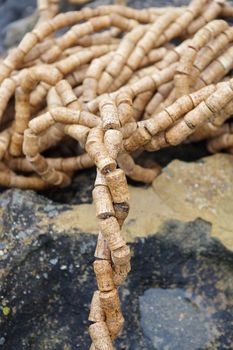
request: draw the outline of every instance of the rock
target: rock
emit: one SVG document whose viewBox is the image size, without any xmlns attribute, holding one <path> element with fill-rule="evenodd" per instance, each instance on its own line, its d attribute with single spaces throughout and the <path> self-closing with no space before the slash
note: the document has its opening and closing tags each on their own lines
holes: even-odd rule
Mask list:
<svg viewBox="0 0 233 350">
<path fill-rule="evenodd" d="M 159 0 L 147 0 L 143 1 L 143 6 L 141 0 L 126 0 L 127 7 L 128 6 L 130 6 L 136 8 L 143 8 L 141 7 L 147 8 L 155 6 L 157 7 L 172 6 L 185 6 L 191 1 L 187 0 L 165 0 L 167 1 Z M 90 6 L 99 6 L 104 4 L 106 5 L 115 3 L 114 2 L 114 0 L 96 0 L 91 2 Z"/>
<path fill-rule="evenodd" d="M 1 282 L 0 289 L 0 346 L 5 350 L 59 350 L 88 349 L 90 342 L 87 331 L 88 325 L 87 318 L 92 293 L 96 287 L 92 264 L 96 240 L 94 235 L 83 233 L 73 227 L 57 231 L 58 224 L 55 219 L 71 208 L 66 205 L 58 205 L 30 191 L 9 190 L 0 196 L 1 239 L 4 243 L 3 254 L 0 259 Z M 166 349 L 182 349 L 183 340 L 177 337 L 182 333 L 177 317 L 184 318 L 189 321 L 185 328 L 187 349 L 192 349 L 193 340 L 202 325 L 206 327 L 198 336 L 203 345 L 207 340 L 206 329 L 212 329 L 213 338 L 208 334 L 208 341 L 212 343 L 211 347 L 204 349 L 230 349 L 233 341 L 232 327 L 233 303 L 233 253 L 228 250 L 218 241 L 210 237 L 211 224 L 199 219 L 193 222 L 185 223 L 175 220 L 167 221 L 157 234 L 144 238 L 138 238 L 131 246 L 133 252 L 132 270 L 126 283 L 120 290 L 123 312 L 126 319 L 126 325 L 116 344 L 116 350 L 150 350 L 157 349 L 157 339 L 167 345 Z M 158 297 L 163 290 L 163 295 L 153 304 L 148 319 L 155 322 L 159 316 L 161 328 L 151 328 L 145 317 L 148 310 L 148 297 L 152 297 L 151 288 Z M 180 303 L 171 307 L 175 297 L 181 297 Z M 169 338 L 167 326 L 174 325 L 176 321 L 177 329 L 171 328 Z M 164 306 L 167 302 L 170 306 L 170 316 Z"/>
<path fill-rule="evenodd" d="M 161 0 L 146 0 L 143 4 L 144 7 L 154 7 L 152 6 L 160 7 L 164 7 L 166 3 L 166 6 L 185 6 L 191 1 L 187 0 L 166 0 L 166 2 L 165 1 Z M 127 4 L 130 6 L 136 7 L 137 8 L 141 8 L 142 6 L 142 2 L 139 0 L 127 0 Z"/>
<path fill-rule="evenodd" d="M 6 48 L 10 48 L 13 46 L 18 45 L 20 41 L 27 32 L 31 31 L 34 27 L 36 23 L 38 18 L 38 14 L 35 12 L 32 14 L 22 19 L 17 20 L 11 23 L 7 26 L 6 33 L 4 41 L 4 44 Z"/>
<path fill-rule="evenodd" d="M 144 294 L 139 298 L 142 330 L 148 341 L 148 349 L 167 350 L 205 349 L 209 350 L 220 349 L 232 349 L 233 335 L 230 324 L 233 320 L 231 313 L 233 309 L 233 295 L 231 291 L 233 284 L 231 278 L 226 276 L 230 273 L 230 267 L 233 262 L 233 253 L 229 252 L 225 255 L 226 250 L 219 242 L 209 236 L 210 224 L 199 219 L 189 223 L 182 223 L 175 221 L 167 222 L 155 238 L 154 242 L 157 256 L 153 260 L 154 264 L 159 272 L 157 277 L 151 277 L 153 288 L 145 289 Z M 156 242 L 157 238 L 160 243 L 158 247 Z M 151 264 L 151 257 L 147 258 Z"/>
<path fill-rule="evenodd" d="M 212 227 L 211 235 L 220 239 L 227 248 L 233 249 L 233 222 L 232 218 L 233 208 L 233 155 L 217 154 L 216 155 L 205 158 L 193 163 L 188 163 L 177 161 L 173 161 L 169 166 L 164 169 L 163 175 L 154 181 L 153 188 L 155 192 L 165 206 L 165 212 L 167 211 L 171 217 L 182 221 L 189 221 L 199 217 L 211 223 Z M 156 211 L 161 218 L 164 218 L 163 208 Z M 173 213 L 169 213 L 170 209 Z"/>
<path fill-rule="evenodd" d="M 30 31 L 36 22 L 37 16 L 38 15 L 34 12 L 36 7 L 36 0 L 8 0 L 4 1 L 0 1 L 0 52 L 4 52 L 6 49 L 19 43 L 26 31 Z M 70 5 L 67 0 L 60 0 L 61 7 L 61 11 L 67 11 L 75 9 L 76 10 L 81 8 L 83 6 L 75 5 Z M 97 6 L 107 4 L 113 4 L 115 0 L 89 0 L 91 1 L 84 6 Z M 164 1 L 146 0 L 143 3 L 143 7 L 160 6 L 164 6 Z M 166 0 L 166 5 L 171 5 L 178 6 L 185 5 L 190 1 L 186 0 Z M 140 0 L 128 0 L 127 2 L 128 6 L 132 6 L 137 8 L 141 8 L 142 4 Z"/>
<path fill-rule="evenodd" d="M 233 267 L 231 207 L 232 189 L 232 157 L 224 154 L 205 158 L 197 162 L 187 163 L 180 161 L 173 161 L 154 182 L 152 186 L 140 188 L 131 186 L 131 214 L 126 224 L 125 233 L 133 251 L 132 270 L 126 283 L 120 290 L 123 312 L 126 319 L 126 325 L 116 344 L 116 350 L 194 349 L 194 339 L 198 337 L 195 344 L 202 350 L 232 349 L 233 339 L 232 327 L 233 317 Z M 0 194 L 0 346 L 5 350 L 60 350 L 87 349 L 90 343 L 88 335 L 88 312 L 92 294 L 96 287 L 92 265 L 96 240 L 96 236 L 92 234 L 97 228 L 93 206 L 88 203 L 77 205 L 59 204 L 33 192 L 11 189 Z M 80 201 L 90 202 L 91 185 L 88 180 L 80 193 Z"/>
<path fill-rule="evenodd" d="M 25 17 L 29 16 L 34 12 L 36 5 L 36 0 L 19 0 L 21 1 L 13 0 L 8 0 L 6 1 L 2 1 L 0 4 L 0 51 L 4 51 L 5 47 L 3 45 L 3 41 L 4 43 L 5 36 L 9 28 L 8 25 L 13 22 Z M 12 41 L 13 39 L 12 44 L 16 43 L 15 42 L 11 35 Z M 16 33 L 18 37 L 18 33 L 14 32 Z"/>
<path fill-rule="evenodd" d="M 200 218 L 212 224 L 211 235 L 219 239 L 229 249 L 233 250 L 233 222 L 232 218 L 233 208 L 233 155 L 217 154 L 191 163 L 175 160 L 168 165 L 154 182 L 152 186 L 142 188 L 130 186 L 131 204 L 131 208 L 130 213 L 124 227 L 124 234 L 128 241 L 132 241 L 139 236 L 145 236 L 156 233 L 162 224 L 166 221 L 172 218 L 182 221 L 190 221 Z M 96 233 L 98 232 L 97 220 L 95 218 L 95 211 L 93 205 L 88 203 L 78 206 L 70 206 L 69 210 L 61 211 L 56 219 L 55 226 L 57 231 L 69 230 L 71 226 L 85 232 Z"/>
<path fill-rule="evenodd" d="M 196 304 L 191 302 L 187 297 L 185 293 L 182 289 L 171 289 L 149 288 L 140 299 L 141 323 L 144 333 L 151 341 L 154 348 L 159 350 L 166 349 L 193 350 L 205 348 L 212 330 L 205 320 L 206 314 L 199 309 Z"/>
</svg>

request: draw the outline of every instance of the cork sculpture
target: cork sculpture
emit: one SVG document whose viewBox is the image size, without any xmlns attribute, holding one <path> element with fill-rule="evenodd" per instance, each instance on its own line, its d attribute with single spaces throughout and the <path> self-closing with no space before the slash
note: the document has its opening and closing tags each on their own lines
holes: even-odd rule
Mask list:
<svg viewBox="0 0 233 350">
<path fill-rule="evenodd" d="M 96 166 L 96 177 L 92 194 L 99 225 L 99 233 L 95 253 L 94 271 L 96 276 L 98 290 L 94 291 L 89 316 L 91 323 L 89 330 L 92 341 L 91 350 L 114 350 L 113 341 L 120 333 L 124 323 L 118 291 L 130 271 L 130 250 L 125 241 L 121 230 L 130 208 L 130 200 L 126 177 L 150 184 L 162 170 L 158 164 L 153 164 L 149 169 L 137 164 L 137 155 L 146 152 L 151 152 L 184 143 L 206 140 L 209 152 L 216 152 L 223 149 L 233 154 L 233 125 L 230 118 L 233 112 L 233 79 L 231 73 L 233 66 L 233 28 L 226 19 L 233 16 L 233 8 L 225 0 L 194 0 L 186 7 L 149 8 L 140 10 L 128 7 L 125 1 L 116 1 L 116 4 L 96 7 L 83 7 L 79 10 L 59 14 L 59 0 L 38 0 L 38 21 L 34 29 L 25 35 L 17 47 L 11 49 L 6 57 L 0 61 L 0 119 L 1 123 L 0 142 L 0 185 L 4 187 L 16 187 L 26 189 L 42 190 L 52 186 L 64 187 L 69 185 L 75 172 L 90 167 Z M 74 149 L 71 158 L 60 154 L 48 157 L 46 151 L 72 140 Z M 74 4 L 83 4 L 88 1 L 70 0 Z M 69 29 L 59 35 L 55 34 L 63 28 Z"/>
</svg>

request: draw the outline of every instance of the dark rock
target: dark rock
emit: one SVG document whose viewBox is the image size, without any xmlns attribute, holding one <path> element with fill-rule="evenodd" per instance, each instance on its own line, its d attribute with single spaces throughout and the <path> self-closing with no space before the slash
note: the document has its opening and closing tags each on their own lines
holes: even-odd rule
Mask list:
<svg viewBox="0 0 233 350">
<path fill-rule="evenodd" d="M 68 210 L 69 205 L 58 205 L 30 191 L 9 190 L 0 196 L 1 240 L 3 244 L 1 249 L 0 260 L 1 283 L 0 288 L 0 346 L 5 350 L 59 350 L 88 349 L 90 342 L 88 334 L 88 311 L 92 293 L 96 286 L 92 266 L 96 237 L 87 233 L 81 233 L 73 229 L 58 233 L 53 224 L 60 212 Z M 222 349 L 232 349 L 233 339 L 232 327 L 233 317 L 233 288 L 232 281 L 233 253 L 229 251 L 218 241 L 209 236 L 211 225 L 199 219 L 189 223 L 174 221 L 168 221 L 157 235 L 139 239 L 132 243 L 133 256 L 132 261 L 132 270 L 126 283 L 120 290 L 123 311 L 126 321 L 124 330 L 116 343 L 116 350 L 191 349 L 207 350 Z M 196 348 L 192 345 L 197 337 Z"/>
<path fill-rule="evenodd" d="M 6 48 L 8 48 L 14 45 L 17 45 L 23 36 L 27 31 L 31 30 L 36 22 L 37 16 L 34 12 L 36 8 L 36 0 L 0 0 L 0 52 L 4 52 Z M 187 5 L 189 2 L 189 0 L 169 0 L 163 1 L 147 0 L 143 1 L 143 3 L 139 0 L 128 0 L 126 5 L 138 8 L 156 6 L 160 6 L 171 5 L 176 6 Z M 74 5 L 69 5 L 68 1 L 60 0 L 61 6 L 61 11 L 66 11 L 74 9 L 80 9 L 82 6 Z M 85 6 L 97 6 L 105 4 L 113 4 L 115 0 L 97 0 L 93 1 L 89 0 L 91 1 Z"/>
<path fill-rule="evenodd" d="M 9 0 L 5 1 L 1 1 L 0 6 L 0 51 L 4 51 L 4 44 L 3 46 L 5 36 L 7 32 L 9 24 L 22 18 L 30 15 L 34 12 L 36 5 L 36 0 L 19 0 L 21 1 L 13 0 Z"/>
<path fill-rule="evenodd" d="M 24 18 L 14 21 L 7 26 L 7 29 L 5 34 L 4 45 L 6 48 L 10 48 L 17 45 L 26 33 L 31 31 L 34 27 L 38 19 L 38 14 L 35 12 L 30 15 Z"/>
<path fill-rule="evenodd" d="M 47 190 L 42 192 L 43 195 L 52 200 L 56 202 L 63 203 L 75 204 L 90 203 L 92 202 L 92 192 L 96 175 L 96 170 L 93 168 L 87 170 L 78 172 L 73 178 L 71 183 L 68 187 L 64 188 L 51 188 Z"/>
<path fill-rule="evenodd" d="M 208 341 L 211 330 L 208 322 L 205 322 L 205 312 L 203 312 L 193 303 L 187 297 L 185 292 L 181 289 L 170 289 L 152 288 L 147 290 L 140 299 L 141 323 L 144 334 L 150 339 L 155 349 L 194 350 L 205 347 Z"/>
</svg>

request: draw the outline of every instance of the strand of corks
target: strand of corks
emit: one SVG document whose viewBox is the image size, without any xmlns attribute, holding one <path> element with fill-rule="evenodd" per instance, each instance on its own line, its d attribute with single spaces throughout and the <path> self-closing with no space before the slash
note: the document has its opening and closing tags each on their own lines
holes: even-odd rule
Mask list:
<svg viewBox="0 0 233 350">
<path fill-rule="evenodd" d="M 91 350 L 113 350 L 113 342 L 122 329 L 124 320 L 120 307 L 118 291 L 130 270 L 130 251 L 125 241 L 121 230 L 129 211 L 129 193 L 126 177 L 150 184 L 162 170 L 158 164 L 153 164 L 146 168 L 136 163 L 138 155 L 187 142 L 206 140 L 210 153 L 224 149 L 233 154 L 233 125 L 230 120 L 233 110 L 233 80 L 231 74 L 233 66 L 233 29 L 225 18 L 233 16 L 233 8 L 223 0 L 194 0 L 186 7 L 153 8 L 137 10 L 126 6 L 124 1 L 116 1 L 116 5 L 101 6 L 97 8 L 87 8 L 56 15 L 59 10 L 59 0 L 39 0 L 38 5 L 39 20 L 34 29 L 24 37 L 18 46 L 10 51 L 6 58 L 0 61 L 0 186 L 26 188 L 41 190 L 51 186 L 65 187 L 70 184 L 73 174 L 79 170 L 95 166 L 97 171 L 93 192 L 93 199 L 99 224 L 99 232 L 95 255 L 94 269 L 98 288 L 93 295 L 89 319 L 92 323 L 89 330 L 92 341 Z M 55 33 L 68 26 L 68 30 L 59 35 Z M 70 0 L 70 2 L 80 4 L 87 1 Z"/>
</svg>

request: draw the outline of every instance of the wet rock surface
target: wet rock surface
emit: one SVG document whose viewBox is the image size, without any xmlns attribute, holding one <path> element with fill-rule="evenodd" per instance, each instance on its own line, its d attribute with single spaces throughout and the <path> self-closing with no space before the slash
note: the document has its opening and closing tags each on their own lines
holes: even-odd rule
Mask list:
<svg viewBox="0 0 233 350">
<path fill-rule="evenodd" d="M 96 288 L 92 265 L 96 236 L 72 228 L 58 232 L 54 222 L 61 212 L 69 210 L 68 205 L 58 205 L 30 191 L 8 190 L 0 197 L 1 211 L 1 222 L 0 271 L 1 275 L 0 296 L 0 346 L 5 350 L 59 350 L 88 349 L 89 344 L 87 316 L 93 290 Z M 218 241 L 210 237 L 211 224 L 199 219 L 188 223 L 172 220 L 166 222 L 157 234 L 146 238 L 137 238 L 131 246 L 133 252 L 132 271 L 127 282 L 120 290 L 123 312 L 126 319 L 126 325 L 122 334 L 116 342 L 116 349 L 139 350 L 168 349 L 193 349 L 193 343 L 201 324 L 202 330 L 197 343 L 200 350 L 219 349 L 232 349 L 233 339 L 232 329 L 233 315 L 233 253 L 229 251 Z M 186 334 L 185 343 L 182 336 L 183 332 Z"/>
</svg>

